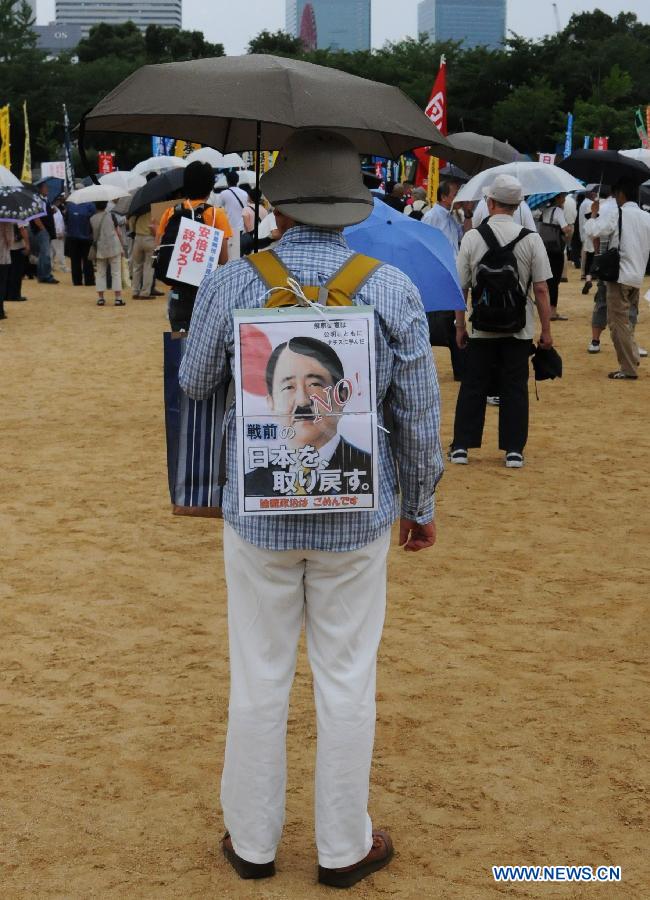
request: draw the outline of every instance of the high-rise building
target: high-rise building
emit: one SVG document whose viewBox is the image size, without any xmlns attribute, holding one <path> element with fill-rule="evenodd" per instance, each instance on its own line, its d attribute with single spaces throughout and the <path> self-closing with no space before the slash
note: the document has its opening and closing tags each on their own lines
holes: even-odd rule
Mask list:
<svg viewBox="0 0 650 900">
<path fill-rule="evenodd" d="M 433 42 L 462 41 L 464 47 L 486 46 L 495 49 L 503 43 L 506 30 L 506 0 L 422 0 L 418 6 L 418 34 L 425 33 Z"/>
<path fill-rule="evenodd" d="M 90 27 L 99 23 L 116 24 L 132 21 L 143 31 L 150 23 L 167 27 L 182 27 L 182 0 L 56 0 L 56 24 L 80 24 L 84 37 L 88 34 Z"/>
<path fill-rule="evenodd" d="M 371 49 L 371 0 L 286 0 L 286 31 L 302 38 L 305 45 L 311 49 L 330 49 L 351 51 Z"/>
</svg>

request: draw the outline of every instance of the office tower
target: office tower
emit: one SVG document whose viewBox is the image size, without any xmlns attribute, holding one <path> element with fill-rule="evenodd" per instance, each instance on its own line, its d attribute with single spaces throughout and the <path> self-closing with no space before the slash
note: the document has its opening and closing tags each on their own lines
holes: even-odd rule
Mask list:
<svg viewBox="0 0 650 900">
<path fill-rule="evenodd" d="M 88 34 L 90 27 L 99 23 L 116 24 L 132 21 L 143 31 L 150 23 L 167 27 L 182 27 L 182 0 L 56 0 L 56 24 L 80 24 L 84 36 Z"/>
<path fill-rule="evenodd" d="M 418 34 L 425 33 L 433 42 L 462 41 L 464 48 L 474 47 L 481 45 L 496 49 L 504 42 L 506 27 L 506 0 L 422 0 L 418 6 Z"/>
<path fill-rule="evenodd" d="M 286 31 L 301 38 L 309 49 L 328 49 L 353 51 L 371 49 L 371 0 L 303 0 L 286 0 Z"/>
</svg>

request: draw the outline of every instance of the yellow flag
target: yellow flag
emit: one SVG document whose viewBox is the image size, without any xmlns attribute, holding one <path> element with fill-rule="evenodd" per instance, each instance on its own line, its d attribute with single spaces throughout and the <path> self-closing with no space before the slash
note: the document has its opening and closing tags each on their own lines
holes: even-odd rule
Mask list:
<svg viewBox="0 0 650 900">
<path fill-rule="evenodd" d="M 0 164 L 9 169 L 11 165 L 10 150 L 10 130 L 9 105 L 0 108 Z"/>
<path fill-rule="evenodd" d="M 30 184 L 32 183 L 31 160 L 31 154 L 30 137 L 29 124 L 27 112 L 27 104 L 25 100 L 23 105 L 24 113 L 24 127 L 25 135 L 24 152 L 23 167 L 21 177 L 21 181 Z"/>
<path fill-rule="evenodd" d="M 202 144 L 198 143 L 186 142 L 182 140 L 175 140 L 174 156 L 184 158 L 194 151 L 201 148 Z"/>
<path fill-rule="evenodd" d="M 439 158 L 431 156 L 429 163 L 428 192 L 428 203 L 434 205 L 437 201 L 437 194 L 439 183 Z"/>
</svg>

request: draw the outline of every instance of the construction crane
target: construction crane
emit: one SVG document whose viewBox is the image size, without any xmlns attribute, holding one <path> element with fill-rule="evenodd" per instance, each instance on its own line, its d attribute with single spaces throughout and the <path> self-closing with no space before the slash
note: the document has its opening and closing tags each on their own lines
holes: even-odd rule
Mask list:
<svg viewBox="0 0 650 900">
<path fill-rule="evenodd" d="M 559 33 L 563 30 L 562 29 L 557 3 L 553 2 L 552 4 L 554 15 L 556 27 L 556 32 Z"/>
</svg>

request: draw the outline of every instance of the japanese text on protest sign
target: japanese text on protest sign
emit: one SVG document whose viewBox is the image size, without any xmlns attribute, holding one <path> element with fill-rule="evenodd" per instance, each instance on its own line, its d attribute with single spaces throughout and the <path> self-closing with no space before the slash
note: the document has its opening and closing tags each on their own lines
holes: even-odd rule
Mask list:
<svg viewBox="0 0 650 900">
<path fill-rule="evenodd" d="M 196 286 L 200 285 L 203 278 L 217 268 L 223 236 L 222 231 L 206 224 L 183 217 L 181 221 L 166 276 L 177 281 Z"/>
</svg>

